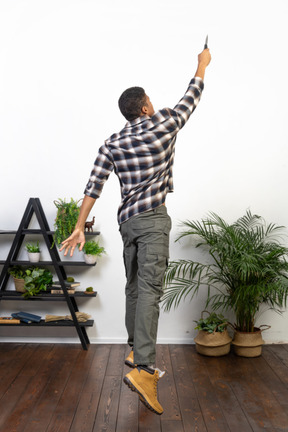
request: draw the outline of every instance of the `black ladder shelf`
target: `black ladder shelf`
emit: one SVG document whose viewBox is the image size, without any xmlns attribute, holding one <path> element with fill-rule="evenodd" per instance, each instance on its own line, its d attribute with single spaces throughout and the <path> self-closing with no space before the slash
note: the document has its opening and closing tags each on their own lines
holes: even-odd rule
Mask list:
<svg viewBox="0 0 288 432">
<path fill-rule="evenodd" d="M 64 282 L 67 278 L 65 266 L 92 266 L 82 261 L 61 261 L 57 248 L 53 241 L 53 233 L 50 229 L 39 198 L 30 198 L 17 231 L 0 231 L 0 234 L 15 234 L 9 253 L 5 261 L 0 260 L 0 263 L 3 267 L 0 277 L 0 300 L 20 300 L 29 301 L 30 299 L 24 299 L 21 294 L 15 291 L 5 291 L 9 276 L 8 270 L 11 265 L 32 264 L 28 261 L 19 261 L 17 258 L 26 234 L 38 234 L 42 235 L 50 255 L 52 261 L 44 261 L 37 263 L 40 265 L 48 265 L 53 266 L 64 294 L 50 294 L 45 292 L 31 298 L 32 301 L 66 301 L 68 307 L 73 321 L 62 321 L 46 322 L 42 320 L 38 323 L 32 323 L 28 324 L 24 323 L 17 324 L 17 326 L 41 326 L 53 327 L 57 326 L 62 327 L 75 327 L 83 349 L 86 351 L 90 342 L 86 331 L 86 327 L 92 327 L 95 320 L 88 320 L 85 322 L 78 322 L 76 314 L 79 310 L 76 301 L 76 297 L 88 297 L 85 293 L 81 292 L 73 294 L 68 294 L 66 286 Z M 34 212 L 41 229 L 28 229 Z M 96 235 L 100 235 L 98 231 L 85 234 Z M 93 293 L 90 297 L 95 297 L 98 293 Z M 12 324 L 0 324 L 0 326 L 7 325 L 12 326 Z"/>
</svg>

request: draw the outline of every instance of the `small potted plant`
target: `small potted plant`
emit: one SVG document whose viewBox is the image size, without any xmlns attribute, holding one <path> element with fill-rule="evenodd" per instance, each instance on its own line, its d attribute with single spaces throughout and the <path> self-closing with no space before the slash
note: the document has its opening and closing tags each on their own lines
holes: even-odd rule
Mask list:
<svg viewBox="0 0 288 432">
<path fill-rule="evenodd" d="M 200 354 L 208 356 L 222 356 L 228 354 L 230 351 L 231 343 L 232 339 L 229 335 L 227 329 L 228 321 L 222 314 L 210 313 L 206 311 L 203 311 L 199 320 L 194 322 L 198 325 L 194 328 L 198 330 L 198 334 L 194 339 L 196 346 L 196 351 Z M 206 318 L 203 317 L 204 313 L 208 313 L 208 317 Z"/>
<path fill-rule="evenodd" d="M 50 270 L 38 267 L 30 267 L 26 269 L 25 286 L 25 291 L 23 295 L 24 298 L 29 298 L 40 293 L 42 291 L 46 291 L 47 286 L 52 285 L 53 276 Z"/>
<path fill-rule="evenodd" d="M 91 240 L 92 241 L 87 241 L 84 245 L 83 249 L 84 255 L 84 259 L 87 264 L 95 264 L 99 255 L 100 257 L 105 251 L 104 247 L 100 247 L 98 242 Z"/>
<path fill-rule="evenodd" d="M 26 245 L 25 245 L 28 255 L 29 261 L 35 263 L 40 261 L 40 248 L 38 240 L 37 243 L 26 243 Z"/>
<path fill-rule="evenodd" d="M 94 294 L 94 292 L 93 287 L 87 287 L 85 291 L 84 292 L 84 293 L 89 295 L 90 294 Z"/>
<path fill-rule="evenodd" d="M 10 268 L 9 267 L 8 273 L 13 277 L 15 288 L 16 291 L 19 292 L 23 293 L 26 291 L 25 286 L 25 280 L 26 274 L 25 269 L 21 266 L 14 266 Z"/>
<path fill-rule="evenodd" d="M 45 291 L 47 287 L 52 284 L 53 276 L 50 270 L 34 266 L 27 267 L 17 266 L 13 266 L 9 269 L 9 273 L 14 279 L 15 287 L 16 291 L 23 293 L 23 298 L 29 298 L 40 293 L 41 291 Z"/>
</svg>

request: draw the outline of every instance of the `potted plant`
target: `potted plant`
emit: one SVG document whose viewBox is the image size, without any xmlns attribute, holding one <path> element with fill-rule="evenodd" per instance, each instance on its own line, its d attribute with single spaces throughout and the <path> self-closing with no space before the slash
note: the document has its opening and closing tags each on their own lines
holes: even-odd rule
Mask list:
<svg viewBox="0 0 288 432">
<path fill-rule="evenodd" d="M 86 294 L 94 294 L 94 292 L 93 287 L 87 287 L 85 291 L 83 292 Z"/>
<path fill-rule="evenodd" d="M 25 247 L 27 251 L 28 255 L 29 261 L 35 263 L 40 261 L 40 248 L 38 240 L 37 243 L 26 243 Z"/>
<path fill-rule="evenodd" d="M 270 309 L 280 313 L 282 308 L 286 306 L 288 293 L 288 266 L 287 257 L 288 249 L 282 244 L 280 235 L 284 228 L 271 223 L 267 225 L 264 219 L 247 211 L 245 215 L 238 219 L 235 223 L 229 224 L 216 214 L 212 212 L 208 218 L 200 221 L 187 221 L 183 223 L 185 229 L 176 241 L 186 236 L 191 236 L 197 240 L 195 246 L 207 252 L 210 262 L 208 263 L 196 262 L 192 260 L 180 260 L 170 262 L 165 277 L 165 287 L 163 299 L 166 310 L 170 309 L 172 305 L 178 306 L 180 301 L 189 295 L 194 296 L 202 285 L 209 287 L 206 305 L 210 305 L 214 311 L 220 309 L 224 311 L 233 310 L 235 315 L 235 334 L 233 342 L 236 354 L 247 356 L 260 355 L 263 342 L 261 334 L 261 327 L 255 327 L 255 321 L 261 305 L 265 305 Z M 246 344 L 247 350 L 237 351 L 238 342 L 237 335 L 240 331 L 242 336 L 251 336 L 256 345 L 257 349 L 251 348 L 252 342 L 244 342 L 241 336 L 241 344 Z"/>
<path fill-rule="evenodd" d="M 25 286 L 25 292 L 22 297 L 28 298 L 38 294 L 42 291 L 46 291 L 47 286 L 51 285 L 52 283 L 53 276 L 50 270 L 38 267 L 31 267 L 26 269 Z"/>
<path fill-rule="evenodd" d="M 67 201 L 60 199 L 54 201 L 55 206 L 57 207 L 57 212 L 54 225 L 55 232 L 54 233 L 54 242 L 58 246 L 60 246 L 62 242 L 70 236 L 74 230 L 75 226 L 77 222 L 80 211 L 79 202 L 82 200 L 76 201 L 71 198 L 70 202 L 65 202 Z"/>
<path fill-rule="evenodd" d="M 25 280 L 26 274 L 25 269 L 21 266 L 14 266 L 10 268 L 9 267 L 8 273 L 13 277 L 15 288 L 16 291 L 19 292 L 23 293 L 26 291 L 25 288 Z"/>
<path fill-rule="evenodd" d="M 16 282 L 15 285 L 16 291 L 23 292 L 23 298 L 29 298 L 40 293 L 41 291 L 45 291 L 47 287 L 52 284 L 53 275 L 50 270 L 34 266 L 28 267 L 14 266 L 9 269 L 9 274 L 14 277 L 14 281 L 15 283 L 15 278 L 22 281 L 22 285 L 21 290 L 17 289 Z"/>
<path fill-rule="evenodd" d="M 196 346 L 196 351 L 200 354 L 208 356 L 222 356 L 228 354 L 230 351 L 231 343 L 232 339 L 229 335 L 227 329 L 228 321 L 222 314 L 210 313 L 207 311 L 203 311 L 199 320 L 194 322 L 198 325 L 194 328 L 198 330 L 198 334 L 194 339 Z M 204 318 L 204 313 L 208 313 L 208 317 Z"/>
<path fill-rule="evenodd" d="M 99 255 L 100 257 L 105 251 L 104 247 L 100 247 L 98 242 L 92 240 L 86 242 L 83 247 L 84 257 L 85 262 L 88 264 L 95 264 Z"/>
</svg>

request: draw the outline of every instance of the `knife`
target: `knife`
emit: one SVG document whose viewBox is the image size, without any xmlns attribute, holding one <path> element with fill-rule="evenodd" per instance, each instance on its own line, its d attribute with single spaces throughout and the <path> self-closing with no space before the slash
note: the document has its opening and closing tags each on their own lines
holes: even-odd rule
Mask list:
<svg viewBox="0 0 288 432">
<path fill-rule="evenodd" d="M 205 42 L 204 49 L 207 49 L 208 47 L 208 36 L 207 34 Z"/>
</svg>

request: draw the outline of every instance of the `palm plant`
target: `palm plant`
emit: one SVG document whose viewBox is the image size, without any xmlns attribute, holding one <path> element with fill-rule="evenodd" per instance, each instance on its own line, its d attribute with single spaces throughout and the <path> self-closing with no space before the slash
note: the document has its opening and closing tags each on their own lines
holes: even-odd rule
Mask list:
<svg viewBox="0 0 288 432">
<path fill-rule="evenodd" d="M 281 308 L 286 307 L 288 292 L 288 266 L 287 257 L 288 249 L 281 244 L 281 233 L 284 227 L 273 224 L 266 224 L 264 219 L 247 211 L 245 215 L 230 225 L 215 213 L 210 213 L 207 219 L 199 221 L 187 221 L 182 224 L 189 229 L 182 232 L 176 241 L 186 236 L 195 236 L 197 240 L 196 247 L 207 249 L 212 260 L 210 264 L 197 262 L 190 260 L 180 260 L 170 262 L 165 277 L 165 286 L 162 300 L 166 310 L 170 310 L 172 306 L 177 307 L 181 301 L 190 295 L 192 299 L 202 285 L 208 286 L 208 292 L 206 306 L 210 305 L 213 310 L 233 310 L 236 318 L 235 328 L 240 331 L 254 332 L 255 318 L 262 304 L 281 314 Z"/>
</svg>

